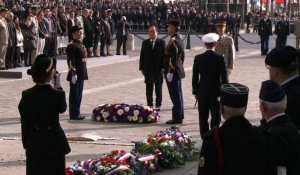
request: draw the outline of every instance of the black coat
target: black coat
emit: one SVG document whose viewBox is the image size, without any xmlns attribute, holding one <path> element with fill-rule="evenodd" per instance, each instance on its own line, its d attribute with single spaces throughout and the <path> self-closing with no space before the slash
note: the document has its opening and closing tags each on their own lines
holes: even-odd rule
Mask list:
<svg viewBox="0 0 300 175">
<path fill-rule="evenodd" d="M 236 116 L 224 122 L 224 123 L 219 130 L 221 149 L 223 157 L 224 167 L 223 175 L 268 175 L 270 170 L 269 169 L 269 160 L 268 144 L 266 141 L 265 136 L 259 129 L 255 128 L 251 125 L 247 119 L 242 116 Z M 199 165 L 198 171 L 198 175 L 221 175 L 220 170 L 220 162 L 218 156 L 216 143 L 214 137 L 214 132 L 210 131 L 203 138 L 203 143 L 200 154 L 200 159 L 205 159 Z"/>
<path fill-rule="evenodd" d="M 282 37 L 286 37 L 290 34 L 289 23 L 288 21 L 278 21 L 275 27 L 275 34 L 278 36 Z"/>
<path fill-rule="evenodd" d="M 287 98 L 287 104 L 286 115 L 287 113 L 290 117 L 292 121 L 296 126 L 299 131 L 300 129 L 300 78 L 299 76 L 294 79 L 290 81 L 283 85 L 282 86 L 286 94 Z"/>
<path fill-rule="evenodd" d="M 259 22 L 258 30 L 258 34 L 261 36 L 267 36 L 272 35 L 272 23 L 270 19 L 268 19 L 264 20 L 263 17 Z"/>
<path fill-rule="evenodd" d="M 111 17 L 107 19 L 110 26 L 110 33 L 112 37 L 115 32 L 115 22 L 114 21 Z"/>
<path fill-rule="evenodd" d="M 78 40 L 73 40 L 73 42 L 67 46 L 67 51 L 66 49 L 67 55 L 67 62 L 70 67 L 70 61 L 71 63 L 71 64 L 76 70 L 77 79 L 82 81 L 83 80 L 88 80 L 88 75 L 87 68 L 85 60 L 82 60 L 85 58 L 84 47 Z M 72 76 L 70 72 L 69 72 L 67 76 L 67 80 L 70 81 Z"/>
<path fill-rule="evenodd" d="M 46 36 L 47 34 L 49 38 L 49 32 L 48 31 L 44 20 L 41 20 L 38 22 L 39 26 L 39 38 L 43 38 L 42 39 L 46 38 Z"/>
<path fill-rule="evenodd" d="M 123 22 L 119 22 L 118 26 L 117 24 L 117 29 L 116 38 L 118 39 L 122 39 L 123 35 Z M 131 30 L 130 26 L 126 21 L 125 26 L 125 39 L 127 39 L 129 34 Z"/>
<path fill-rule="evenodd" d="M 267 131 L 281 148 L 284 152 L 284 157 L 280 157 L 278 160 L 277 165 L 279 165 L 287 167 L 287 175 L 299 175 L 300 173 L 300 135 L 297 129 L 290 119 L 287 115 L 283 115 L 274 119 L 269 122 L 264 122 L 266 123 L 262 124 L 261 128 Z M 274 155 L 278 155 L 278 151 L 277 151 L 272 154 Z"/>
<path fill-rule="evenodd" d="M 220 96 L 220 88 L 221 84 L 225 84 L 228 83 L 227 70 L 225 59 L 223 56 L 216 54 L 213 50 L 209 50 L 204 53 L 196 56 L 194 61 L 193 70 L 193 76 L 192 80 L 193 92 L 194 95 L 197 95 L 198 98 L 202 97 L 206 97 L 215 98 Z"/>
<path fill-rule="evenodd" d="M 8 46 L 11 47 L 16 47 L 17 43 L 16 31 L 15 24 L 13 22 L 9 21 L 7 21 L 7 25 L 9 33 L 9 39 Z"/>
<path fill-rule="evenodd" d="M 173 73 L 173 80 L 176 80 L 174 81 L 181 79 L 185 77 L 185 73 L 183 65 L 185 57 L 185 53 L 184 48 L 183 41 L 179 35 L 178 34 L 174 34 L 176 35 L 171 36 L 169 42 L 166 47 L 165 54 L 165 74 L 169 73 Z"/>
<path fill-rule="evenodd" d="M 148 83 L 154 83 L 163 82 L 163 78 L 162 71 L 164 68 L 164 58 L 165 44 L 164 40 L 160 39 L 157 38 L 155 42 L 153 50 L 150 43 L 150 39 L 143 41 L 141 50 L 140 59 L 140 63 L 139 70 L 140 70 L 144 71 L 145 75 L 145 82 Z"/>
<path fill-rule="evenodd" d="M 83 16 L 84 34 L 85 36 L 83 40 L 83 44 L 87 47 L 93 47 L 93 43 L 94 31 L 92 19 L 89 17 L 87 17 Z"/>
</svg>

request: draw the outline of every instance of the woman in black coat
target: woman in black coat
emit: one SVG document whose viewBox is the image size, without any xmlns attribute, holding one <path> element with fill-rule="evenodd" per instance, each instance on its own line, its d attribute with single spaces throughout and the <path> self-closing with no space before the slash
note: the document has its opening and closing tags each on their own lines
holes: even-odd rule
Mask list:
<svg viewBox="0 0 300 175">
<path fill-rule="evenodd" d="M 65 175 L 65 155 L 71 151 L 64 132 L 59 123 L 59 114 L 65 112 L 67 107 L 65 93 L 60 86 L 59 77 L 57 75 L 55 89 L 50 83 L 53 78 L 55 73 L 54 64 L 54 60 L 44 55 L 38 55 L 32 67 L 27 73 L 32 76 L 34 82 L 37 83 L 34 87 L 23 91 L 21 100 L 19 106 L 19 110 L 21 117 L 22 140 L 23 146 L 26 151 L 26 175 Z"/>
</svg>

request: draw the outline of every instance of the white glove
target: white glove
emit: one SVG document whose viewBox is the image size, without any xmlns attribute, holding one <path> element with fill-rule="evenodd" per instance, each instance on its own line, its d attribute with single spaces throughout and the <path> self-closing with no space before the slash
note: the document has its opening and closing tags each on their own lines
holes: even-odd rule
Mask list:
<svg viewBox="0 0 300 175">
<path fill-rule="evenodd" d="M 172 82 L 173 77 L 173 73 L 167 73 L 167 80 L 168 82 Z"/>
<path fill-rule="evenodd" d="M 72 84 L 76 84 L 77 80 L 77 75 L 73 75 L 75 76 L 72 76 L 71 80 Z"/>
<path fill-rule="evenodd" d="M 232 69 L 228 69 L 227 71 L 229 76 L 232 72 Z"/>
<path fill-rule="evenodd" d="M 63 87 L 61 86 L 61 82 L 60 78 L 61 74 L 59 72 L 57 75 L 56 73 L 55 86 L 56 89 Z"/>
</svg>

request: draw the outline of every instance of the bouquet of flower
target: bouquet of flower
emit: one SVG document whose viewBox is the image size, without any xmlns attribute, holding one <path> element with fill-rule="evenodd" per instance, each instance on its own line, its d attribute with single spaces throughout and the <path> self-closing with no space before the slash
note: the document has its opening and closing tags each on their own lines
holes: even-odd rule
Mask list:
<svg viewBox="0 0 300 175">
<path fill-rule="evenodd" d="M 102 104 L 104 105 L 100 105 L 93 110 L 93 114 L 92 118 L 94 121 L 107 122 L 123 122 L 142 123 L 156 123 L 160 120 L 160 116 L 159 112 L 155 109 L 148 106 L 137 105 L 121 104 Z"/>
</svg>

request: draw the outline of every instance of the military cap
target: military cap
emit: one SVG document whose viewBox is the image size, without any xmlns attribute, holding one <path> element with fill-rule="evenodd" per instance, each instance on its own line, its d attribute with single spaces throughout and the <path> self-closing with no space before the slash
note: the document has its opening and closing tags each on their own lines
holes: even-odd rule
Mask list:
<svg viewBox="0 0 300 175">
<path fill-rule="evenodd" d="M 177 28 L 181 27 L 180 26 L 180 21 L 175 19 L 171 19 L 168 23 L 168 25 L 172 25 L 176 27 Z"/>
<path fill-rule="evenodd" d="M 275 81 L 269 80 L 265 81 L 263 81 L 261 87 L 259 96 L 260 100 L 262 100 L 266 102 L 274 103 L 282 101 L 285 96 L 285 92 L 284 91 L 279 84 L 278 85 Z"/>
<path fill-rule="evenodd" d="M 216 43 L 218 41 L 219 37 L 219 35 L 215 33 L 209 33 L 207 34 L 202 37 L 202 41 L 205 43 Z"/>
<path fill-rule="evenodd" d="M 299 55 L 299 51 L 293 47 L 291 46 L 286 46 L 284 47 L 278 47 L 271 50 L 268 54 L 265 59 L 265 64 L 272 67 L 285 67 L 290 65 L 291 63 L 296 61 Z"/>
<path fill-rule="evenodd" d="M 71 31 L 71 33 L 74 33 L 84 28 L 80 27 L 79 27 L 76 25 L 74 26 L 72 26 Z"/>
<path fill-rule="evenodd" d="M 221 26 L 219 27 L 223 26 L 226 26 L 226 21 L 218 21 L 216 24 L 216 26 Z"/>
<path fill-rule="evenodd" d="M 51 58 L 43 54 L 37 56 L 31 68 L 27 70 L 27 74 L 36 77 L 42 76 L 47 74 L 51 72 L 54 68 L 54 60 Z"/>
<path fill-rule="evenodd" d="M 2 7 L 0 8 L 0 12 L 5 12 L 10 11 L 6 8 Z"/>
<path fill-rule="evenodd" d="M 222 104 L 222 105 L 234 108 L 237 108 L 246 107 L 248 102 L 248 98 L 249 88 L 246 86 L 241 84 L 235 83 L 231 83 L 227 84 L 223 84 L 221 87 L 221 92 L 220 101 Z"/>
</svg>

